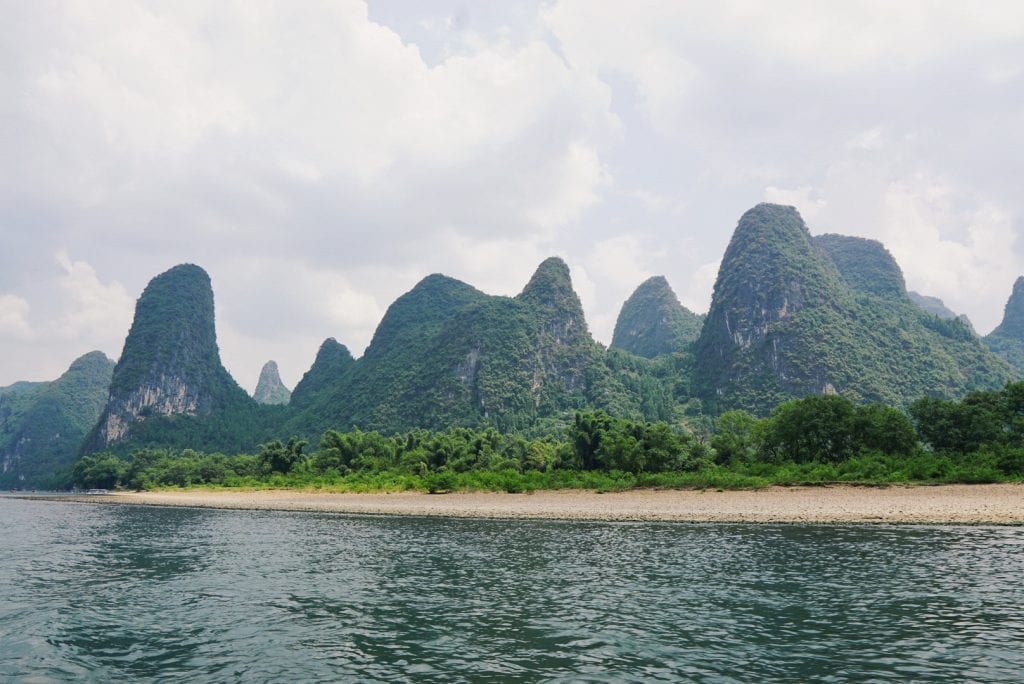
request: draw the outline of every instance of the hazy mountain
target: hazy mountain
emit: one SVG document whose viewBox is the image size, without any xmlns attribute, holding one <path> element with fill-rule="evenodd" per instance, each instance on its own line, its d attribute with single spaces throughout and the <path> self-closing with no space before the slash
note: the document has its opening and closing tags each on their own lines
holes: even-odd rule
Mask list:
<svg viewBox="0 0 1024 684">
<path fill-rule="evenodd" d="M 1024 376 L 1024 277 L 1020 277 L 1016 281 L 1006 305 L 1002 322 L 994 331 L 984 338 L 985 344 L 994 352 L 1009 362 L 1014 368 L 1018 377 Z"/>
<path fill-rule="evenodd" d="M 610 346 L 647 358 L 653 358 L 679 352 L 699 337 L 704 318 L 690 311 L 682 305 L 663 276 L 655 276 L 642 283 L 624 303 L 617 320 Z"/>
<path fill-rule="evenodd" d="M 943 319 L 955 319 L 960 321 L 966 325 L 970 330 L 974 331 L 974 326 L 966 314 L 957 314 L 946 306 L 940 298 L 920 294 L 914 291 L 908 291 L 907 294 L 911 301 L 925 311 Z"/>
<path fill-rule="evenodd" d="M 270 360 L 262 368 L 253 398 L 257 403 L 273 405 L 284 405 L 289 403 L 291 393 L 281 380 L 278 367 L 275 361 Z"/>
</svg>

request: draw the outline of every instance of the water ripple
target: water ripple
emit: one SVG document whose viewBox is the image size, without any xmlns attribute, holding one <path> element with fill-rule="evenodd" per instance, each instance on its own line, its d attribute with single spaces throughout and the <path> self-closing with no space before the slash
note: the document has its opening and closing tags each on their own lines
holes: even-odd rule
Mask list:
<svg viewBox="0 0 1024 684">
<path fill-rule="evenodd" d="M 776 526 L 517 522 L 357 517 L 286 513 L 115 507 L 0 500 L 7 531 L 0 542 L 0 678 L 29 681 L 277 681 L 554 682 L 581 681 L 1004 681 L 1018 679 L 1024 668 L 1024 533 L 1021 528 Z"/>
</svg>

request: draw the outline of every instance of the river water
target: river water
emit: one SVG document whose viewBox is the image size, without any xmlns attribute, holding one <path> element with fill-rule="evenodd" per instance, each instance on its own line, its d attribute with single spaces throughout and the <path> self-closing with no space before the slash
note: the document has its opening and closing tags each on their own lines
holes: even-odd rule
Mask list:
<svg viewBox="0 0 1024 684">
<path fill-rule="evenodd" d="M 1024 679 L 1024 528 L 587 523 L 368 517 L 298 513 L 131 507 L 0 499 L 0 681 L 72 681 L 307 682 L 320 681 L 500 682 L 577 681 L 1019 681 Z"/>
</svg>

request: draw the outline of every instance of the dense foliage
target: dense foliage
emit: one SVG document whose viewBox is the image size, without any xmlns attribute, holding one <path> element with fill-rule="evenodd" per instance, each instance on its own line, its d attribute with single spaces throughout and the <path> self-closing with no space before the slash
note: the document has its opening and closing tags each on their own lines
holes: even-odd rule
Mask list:
<svg viewBox="0 0 1024 684">
<path fill-rule="evenodd" d="M 98 418 L 105 404 L 114 363 L 100 352 L 91 352 L 74 361 L 66 372 L 53 382 L 37 383 L 20 383 L 0 390 L 0 487 L 45 488 L 65 486 L 70 483 L 69 469 L 77 456 L 81 442 Z"/>
<path fill-rule="evenodd" d="M 1011 295 L 1006 304 L 1003 320 L 999 326 L 985 338 L 985 343 L 993 352 L 1007 360 L 1015 369 L 1019 376 L 1024 376 L 1024 277 L 1019 277 L 1015 283 Z"/>
<path fill-rule="evenodd" d="M 575 409 L 599 408 L 633 419 L 665 417 L 662 382 L 646 383 L 659 397 L 648 399 L 631 391 L 627 384 L 637 386 L 636 369 L 629 369 L 630 378 L 620 378 L 607 362 L 607 353 L 591 338 L 578 297 L 573 290 L 568 267 L 558 258 L 544 261 L 518 297 L 489 296 L 455 279 L 431 274 L 389 307 L 363 357 L 333 372 L 321 391 L 307 391 L 307 377 L 296 388 L 291 404 L 297 410 L 285 429 L 310 437 L 337 426 L 394 432 L 423 428 L 438 430 L 455 425 L 482 428 L 490 426 L 505 432 L 533 433 L 547 421 L 569 422 Z M 321 353 L 309 374 L 322 378 Z"/>
<path fill-rule="evenodd" d="M 813 239 L 795 208 L 761 204 L 743 215 L 723 259 L 708 317 L 696 347 L 695 385 L 711 414 L 738 407 L 763 415 L 787 399 L 835 391 L 858 402 L 877 402 L 904 407 L 917 397 L 934 393 L 951 399 L 975 388 L 996 388 L 1015 377 L 1009 366 L 986 349 L 962 320 L 944 320 L 923 311 L 906 296 L 898 266 L 879 243 L 836 235 Z"/>
<path fill-rule="evenodd" d="M 616 322 L 611 345 L 612 349 L 620 349 L 647 358 L 655 358 L 683 351 L 699 337 L 704 318 L 688 310 L 681 304 L 664 277 L 655 276 L 642 283 L 624 303 Z"/>
<path fill-rule="evenodd" d="M 1024 477 L 1024 382 L 997 391 L 974 393 L 961 402 L 927 399 L 914 403 L 914 420 L 896 409 L 876 404 L 858 405 L 838 396 L 815 396 L 783 403 L 767 418 L 759 419 L 739 409 L 720 415 L 710 442 L 663 422 L 645 422 L 615 418 L 602 411 L 579 412 L 560 436 L 531 439 L 487 429 L 453 428 L 443 431 L 417 430 L 390 436 L 373 431 L 324 432 L 314 450 L 307 452 L 307 442 L 298 438 L 267 441 L 253 454 L 229 456 L 187 450 L 141 449 L 126 457 L 107 452 L 86 456 L 74 468 L 78 486 L 139 488 L 204 485 L 251 486 L 311 486 L 344 489 L 418 489 L 432 491 L 472 488 L 518 491 L 547 487 L 716 486 L 747 487 L 778 483 L 838 481 L 885 482 L 983 482 Z"/>
<path fill-rule="evenodd" d="M 248 454 L 281 435 L 296 435 L 309 443 L 300 464 L 309 462 L 329 434 L 379 433 L 387 439 L 425 429 L 439 433 L 457 427 L 538 442 L 577 444 L 569 431 L 581 428 L 580 416 L 591 416 L 582 425 L 614 425 L 616 455 L 579 454 L 579 464 L 555 469 L 600 467 L 623 472 L 677 472 L 705 442 L 654 448 L 663 433 L 640 433 L 623 425 L 664 424 L 671 434 L 715 435 L 717 465 L 743 463 L 837 466 L 873 453 L 906 459 L 922 453 L 901 412 L 918 396 L 952 399 L 974 389 L 992 390 L 1019 376 L 982 344 L 963 320 L 929 314 L 908 297 L 898 265 L 878 242 L 834 235 L 813 238 L 792 207 L 760 205 L 743 215 L 723 260 L 710 312 L 705 320 L 683 309 L 663 277 L 645 281 L 622 307 L 612 349 L 603 349 L 591 336 L 566 263 L 555 257 L 543 262 L 518 297 L 490 296 L 444 275 L 430 275 L 390 306 L 363 357 L 356 360 L 344 346 L 329 338 L 286 405 L 262 407 L 244 394 L 219 362 L 210 279 L 198 266 L 180 265 L 153 279 L 138 300 L 135 319 L 110 386 L 110 399 L 82 453 L 109 450 L 121 457 L 140 449 Z M 1015 343 L 1024 347 L 1024 278 L 1008 304 L 1006 320 L 987 343 L 1011 359 Z M 12 415 L 22 415 L 34 390 L 27 386 L 0 399 L 0 447 L 13 441 Z M 268 365 L 260 399 L 286 400 L 275 371 Z M 736 430 L 715 430 L 715 416 Z M 759 436 L 754 442 L 738 439 L 746 431 Z"/>
</svg>

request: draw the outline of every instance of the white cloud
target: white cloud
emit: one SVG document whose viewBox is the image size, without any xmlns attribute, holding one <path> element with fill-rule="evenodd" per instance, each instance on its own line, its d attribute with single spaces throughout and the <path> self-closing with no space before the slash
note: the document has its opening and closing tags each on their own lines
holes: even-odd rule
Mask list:
<svg viewBox="0 0 1024 684">
<path fill-rule="evenodd" d="M 825 201 L 819 197 L 815 197 L 816 193 L 812 187 L 807 186 L 791 189 L 786 189 L 769 186 L 764 190 L 764 198 L 766 202 L 792 206 L 796 207 L 806 222 L 811 223 L 825 205 Z"/>
<path fill-rule="evenodd" d="M 645 274 L 664 273 L 690 308 L 706 310 L 718 261 L 741 212 L 763 198 L 797 205 L 814 229 L 882 238 L 904 263 L 911 286 L 945 297 L 984 327 L 996 319 L 1023 254 L 1024 201 L 1019 193 L 1024 12 L 1017 2 L 786 3 L 596 3 L 585 0 L 460 6 L 452 16 L 430 3 L 367 4 L 357 0 L 149 5 L 131 0 L 11 4 L 0 28 L 8 59 L 0 71 L 0 150 L 0 288 L 31 304 L 31 332 L 54 337 L 52 350 L 7 338 L 0 355 L 18 364 L 0 368 L 0 381 L 53 372 L 57 363 L 97 346 L 116 354 L 128 326 L 118 317 L 149 278 L 177 262 L 198 262 L 213 276 L 225 362 L 244 379 L 272 356 L 292 383 L 307 368 L 320 341 L 330 334 L 359 353 L 387 305 L 429 272 L 445 272 L 493 294 L 516 294 L 543 257 L 560 253 L 573 267 L 593 330 L 607 340 L 622 300 Z M 60 249 L 74 256 L 54 279 L 45 275 Z"/>
<path fill-rule="evenodd" d="M 53 325 L 55 332 L 63 337 L 95 343 L 99 341 L 108 343 L 97 345 L 108 348 L 115 346 L 128 330 L 133 316 L 134 301 L 119 282 L 113 281 L 108 284 L 101 282 L 94 268 L 84 261 L 73 261 L 65 251 L 60 251 L 54 257 L 63 272 L 58 281 L 58 286 L 62 294 L 61 315 Z"/>
<path fill-rule="evenodd" d="M 28 319 L 30 304 L 22 298 L 12 294 L 0 294 L 0 338 L 23 341 L 33 339 L 33 331 Z"/>
<path fill-rule="evenodd" d="M 709 308 L 715 283 L 721 263 L 720 259 L 700 265 L 684 285 L 684 289 L 677 291 L 680 302 L 689 309 L 697 313 L 706 313 Z"/>
</svg>

